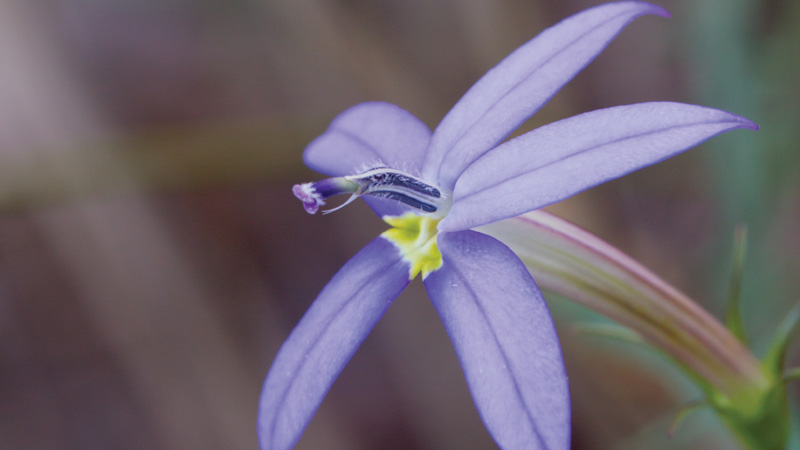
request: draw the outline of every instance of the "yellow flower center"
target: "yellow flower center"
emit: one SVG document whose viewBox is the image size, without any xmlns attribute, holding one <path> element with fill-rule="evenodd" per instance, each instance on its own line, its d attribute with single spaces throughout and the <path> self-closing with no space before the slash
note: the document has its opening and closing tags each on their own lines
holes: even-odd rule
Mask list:
<svg viewBox="0 0 800 450">
<path fill-rule="evenodd" d="M 421 272 L 424 280 L 431 273 L 442 267 L 442 257 L 437 245 L 437 225 L 440 219 L 420 216 L 413 213 L 407 213 L 401 216 L 387 216 L 382 219 L 393 227 L 381 234 L 398 248 L 404 259 L 410 264 L 410 278 L 412 279 Z"/>
</svg>

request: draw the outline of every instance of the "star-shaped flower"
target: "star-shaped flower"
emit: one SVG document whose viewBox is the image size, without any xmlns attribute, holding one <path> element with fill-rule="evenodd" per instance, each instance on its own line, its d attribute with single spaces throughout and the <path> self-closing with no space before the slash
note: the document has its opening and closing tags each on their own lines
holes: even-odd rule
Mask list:
<svg viewBox="0 0 800 450">
<path fill-rule="evenodd" d="M 586 189 L 677 154 L 717 134 L 737 128 L 758 128 L 749 120 L 726 112 L 693 105 L 663 102 L 644 103 L 597 110 L 552 123 L 505 142 L 506 137 L 535 112 L 586 65 L 632 20 L 647 13 L 668 17 L 667 11 L 648 3 L 628 1 L 596 6 L 556 24 L 512 53 L 477 82 L 444 118 L 433 133 L 413 115 L 394 105 L 373 102 L 353 106 L 335 119 L 328 130 L 308 146 L 303 157 L 309 167 L 335 177 L 293 187 L 308 212 L 314 213 L 331 195 L 344 194 L 364 198 L 378 215 L 392 226 L 346 263 L 319 295 L 281 348 L 267 376 L 261 397 L 258 426 L 261 449 L 288 449 L 294 446 L 338 374 L 396 297 L 419 272 L 452 341 L 480 416 L 499 447 L 506 449 L 568 449 L 570 440 L 570 413 L 568 385 L 556 332 L 541 292 L 519 258 L 500 241 L 470 229 L 508 218 L 554 203 Z"/>
</svg>

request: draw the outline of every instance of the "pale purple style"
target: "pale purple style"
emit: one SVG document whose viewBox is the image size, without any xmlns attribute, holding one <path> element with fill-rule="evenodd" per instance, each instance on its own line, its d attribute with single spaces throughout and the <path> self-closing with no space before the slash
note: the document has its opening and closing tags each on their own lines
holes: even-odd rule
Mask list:
<svg viewBox="0 0 800 450">
<path fill-rule="evenodd" d="M 596 6 L 558 23 L 512 53 L 476 83 L 450 111 L 433 133 L 414 116 L 393 104 L 363 103 L 345 111 L 304 151 L 307 166 L 336 178 L 294 187 L 309 213 L 317 210 L 328 196 L 338 193 L 351 194 L 351 200 L 362 195 L 381 218 L 410 212 L 439 219 L 437 241 L 443 265 L 423 279 L 430 297 L 452 341 L 480 416 L 499 447 L 506 449 L 568 449 L 570 444 L 570 412 L 568 386 L 556 332 L 540 291 L 517 256 L 496 239 L 469 229 L 537 209 L 681 152 L 717 134 L 737 128 L 758 128 L 750 120 L 718 110 L 685 104 L 658 102 L 620 106 L 586 113 L 547 125 L 501 144 L 509 134 L 534 113 L 585 66 L 632 20 L 647 13 L 668 17 L 667 11 L 648 3 L 627 1 Z M 320 294 L 279 351 L 265 381 L 259 409 L 258 430 L 262 450 L 289 449 L 295 445 L 338 374 L 379 319 L 410 281 L 410 263 L 391 241 L 379 236 L 342 267 Z"/>
</svg>

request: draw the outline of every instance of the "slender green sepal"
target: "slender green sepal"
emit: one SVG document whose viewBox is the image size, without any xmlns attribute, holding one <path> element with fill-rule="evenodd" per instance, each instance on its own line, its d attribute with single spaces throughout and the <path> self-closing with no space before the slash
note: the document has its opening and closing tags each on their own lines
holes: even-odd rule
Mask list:
<svg viewBox="0 0 800 450">
<path fill-rule="evenodd" d="M 748 344 L 741 313 L 740 299 L 741 285 L 747 248 L 747 229 L 745 225 L 740 225 L 735 229 L 733 250 L 731 275 L 728 293 L 726 315 L 725 319 L 727 328 L 744 344 Z"/>
<path fill-rule="evenodd" d="M 764 359 L 763 364 L 766 371 L 772 374 L 782 374 L 783 370 L 786 351 L 791 338 L 800 320 L 800 303 L 797 303 L 790 311 L 779 326 L 773 338 L 769 351 Z"/>
<path fill-rule="evenodd" d="M 768 352 L 762 362 L 762 368 L 769 381 L 765 389 L 742 393 L 729 399 L 721 398 L 722 402 L 712 397 L 712 402 L 722 418 L 749 449 L 756 450 L 781 450 L 785 449 L 789 434 L 790 426 L 785 383 L 787 379 L 800 378 L 800 371 L 795 370 L 784 374 L 785 354 L 794 331 L 800 319 L 800 304 L 796 304 L 778 327 Z"/>
</svg>

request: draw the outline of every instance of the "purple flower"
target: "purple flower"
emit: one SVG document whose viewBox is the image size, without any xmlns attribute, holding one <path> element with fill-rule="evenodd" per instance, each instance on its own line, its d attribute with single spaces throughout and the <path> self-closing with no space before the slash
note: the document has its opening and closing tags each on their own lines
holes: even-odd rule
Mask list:
<svg viewBox="0 0 800 450">
<path fill-rule="evenodd" d="M 568 386 L 557 335 L 543 297 L 526 268 L 512 251 L 494 238 L 470 229 L 547 206 L 588 188 L 675 155 L 719 133 L 738 128 L 758 128 L 749 120 L 726 112 L 698 106 L 664 102 L 643 103 L 598 110 L 549 124 L 506 142 L 502 142 L 596 56 L 630 22 L 643 14 L 669 15 L 661 8 L 647 3 L 628 1 L 596 6 L 564 20 L 523 45 L 480 79 L 445 117 L 433 133 L 413 115 L 394 105 L 369 102 L 352 107 L 335 119 L 328 130 L 309 145 L 303 156 L 308 166 L 335 178 L 294 186 L 294 193 L 312 214 L 333 194 L 350 194 L 349 202 L 361 196 L 392 227 L 366 246 L 341 269 L 319 295 L 279 351 L 265 381 L 260 404 L 258 427 L 261 449 L 288 449 L 294 446 L 338 374 L 399 293 L 421 271 L 427 291 L 453 343 L 475 403 L 485 425 L 499 446 L 505 449 L 568 449 L 570 438 L 570 412 Z"/>
</svg>

